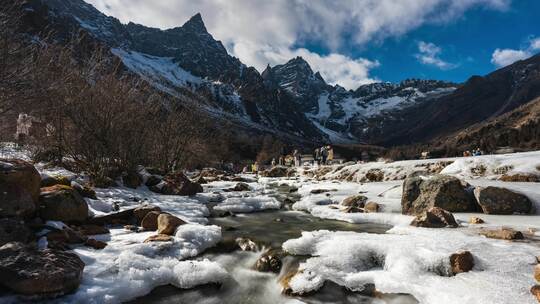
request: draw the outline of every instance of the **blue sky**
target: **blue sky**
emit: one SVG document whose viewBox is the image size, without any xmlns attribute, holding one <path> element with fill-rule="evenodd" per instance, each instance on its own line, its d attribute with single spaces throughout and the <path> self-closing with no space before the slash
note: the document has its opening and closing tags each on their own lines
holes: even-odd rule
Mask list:
<svg viewBox="0 0 540 304">
<path fill-rule="evenodd" d="M 362 84 L 378 81 L 397 82 L 407 78 L 424 78 L 463 82 L 472 75 L 484 75 L 500 67 L 540 52 L 540 1 L 536 0 L 296 0 L 162 0 L 158 1 L 136 0 L 85 0 L 106 14 L 114 16 L 126 23 L 130 21 L 163 29 L 180 26 L 192 16 L 200 12 L 208 30 L 215 38 L 222 41 L 229 53 L 239 58 L 246 64 L 262 71 L 267 64 L 274 65 L 281 64 L 294 57 L 301 56 L 308 61 L 315 71 L 320 71 L 327 82 L 353 89 Z"/>
</svg>

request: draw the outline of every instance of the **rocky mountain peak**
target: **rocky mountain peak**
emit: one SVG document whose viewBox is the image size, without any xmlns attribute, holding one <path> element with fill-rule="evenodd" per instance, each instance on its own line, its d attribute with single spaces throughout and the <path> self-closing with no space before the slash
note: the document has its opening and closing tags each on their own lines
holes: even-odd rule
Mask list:
<svg viewBox="0 0 540 304">
<path fill-rule="evenodd" d="M 188 20 L 182 27 L 183 29 L 198 32 L 202 32 L 207 33 L 207 30 L 201 15 L 200 13 L 197 13 Z"/>
</svg>

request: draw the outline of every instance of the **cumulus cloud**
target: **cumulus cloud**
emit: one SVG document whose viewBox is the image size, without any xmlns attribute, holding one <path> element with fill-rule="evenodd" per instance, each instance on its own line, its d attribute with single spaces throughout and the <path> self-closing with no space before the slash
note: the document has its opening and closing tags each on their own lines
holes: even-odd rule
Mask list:
<svg viewBox="0 0 540 304">
<path fill-rule="evenodd" d="M 124 22 L 131 21 L 149 26 L 164 28 L 179 26 L 191 16 L 200 11 L 210 33 L 217 39 L 221 40 L 229 52 L 238 57 L 245 63 L 261 70 L 268 64 L 278 64 L 276 58 L 282 59 L 285 54 L 297 52 L 307 42 L 317 43 L 326 49 L 327 56 L 318 56 L 314 52 L 305 60 L 314 65 L 322 60 L 328 67 L 337 60 L 343 60 L 357 72 L 337 73 L 331 69 L 320 70 L 325 78 L 352 84 L 356 81 L 364 82 L 369 81 L 369 69 L 377 66 L 374 62 L 363 58 L 351 58 L 341 53 L 345 46 L 363 47 L 367 43 L 373 41 L 382 41 L 389 37 L 398 37 L 424 24 L 435 24 L 448 22 L 460 17 L 466 11 L 475 7 L 481 7 L 503 11 L 509 7 L 511 0 L 343 0 L 339 1 L 327 0 L 310 1 L 302 0 L 173 0 L 150 1 L 144 0 L 86 0 L 108 15 L 112 15 Z M 341 78 L 335 74 L 341 74 Z"/>
<path fill-rule="evenodd" d="M 418 44 L 418 49 L 419 53 L 415 57 L 422 63 L 427 65 L 431 65 L 443 70 L 451 69 L 456 67 L 456 65 L 443 60 L 439 57 L 442 51 L 442 49 L 434 44 L 429 42 L 420 41 Z"/>
<path fill-rule="evenodd" d="M 529 38 L 527 45 L 521 49 L 501 49 L 497 48 L 492 54 L 491 62 L 495 65 L 499 67 L 503 67 L 511 64 L 517 61 L 525 59 L 534 55 L 534 53 L 540 51 L 540 37 L 536 38 Z"/>
</svg>

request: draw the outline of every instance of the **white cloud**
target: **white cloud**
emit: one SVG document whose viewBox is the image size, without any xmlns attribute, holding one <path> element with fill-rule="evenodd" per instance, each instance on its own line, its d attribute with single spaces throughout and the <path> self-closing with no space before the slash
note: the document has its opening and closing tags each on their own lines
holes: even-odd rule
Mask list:
<svg viewBox="0 0 540 304">
<path fill-rule="evenodd" d="M 344 45 L 362 47 L 369 41 L 381 41 L 389 37 L 398 37 L 424 24 L 451 22 L 473 7 L 482 7 L 499 10 L 504 10 L 509 7 L 511 0 L 342 0 L 320 0 L 316 1 L 304 0 L 167 0 L 154 1 L 142 0 L 86 0 L 108 15 L 112 15 L 124 22 L 131 21 L 149 26 L 164 28 L 179 26 L 197 12 L 201 13 L 209 31 L 217 39 L 221 40 L 228 50 L 247 64 L 263 70 L 267 63 L 276 64 L 276 59 L 290 52 L 294 53 L 307 40 L 324 46 L 332 55 L 320 57 L 316 62 L 324 61 L 326 66 L 330 66 L 338 57 L 357 72 L 343 73 L 343 80 L 329 69 L 320 72 L 327 79 L 333 78 L 352 84 L 356 81 L 369 81 L 369 68 L 375 65 L 362 64 L 366 59 L 340 55 Z M 315 59 L 305 58 L 312 64 Z"/>
<path fill-rule="evenodd" d="M 434 66 L 440 69 L 445 70 L 451 69 L 456 67 L 456 65 L 445 61 L 440 58 L 440 56 L 442 49 L 434 44 L 427 42 L 421 41 L 418 43 L 418 47 L 419 53 L 415 56 L 421 63 Z"/>
<path fill-rule="evenodd" d="M 528 42 L 526 47 L 522 49 L 500 49 L 498 48 L 493 52 L 491 60 L 492 63 L 499 67 L 503 67 L 511 64 L 519 60 L 522 60 L 527 58 L 533 56 L 536 51 L 540 50 L 540 37 L 536 38 L 530 38 Z"/>
</svg>

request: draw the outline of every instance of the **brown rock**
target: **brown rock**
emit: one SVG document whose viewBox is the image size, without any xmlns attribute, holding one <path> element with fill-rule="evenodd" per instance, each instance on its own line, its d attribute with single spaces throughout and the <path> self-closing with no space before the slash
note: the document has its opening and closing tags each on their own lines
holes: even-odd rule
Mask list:
<svg viewBox="0 0 540 304">
<path fill-rule="evenodd" d="M 540 283 L 540 264 L 537 264 L 534 269 L 534 277 L 536 280 L 536 281 Z"/>
<path fill-rule="evenodd" d="M 133 214 L 138 224 L 139 223 L 140 224 L 144 218 L 148 213 L 152 211 L 161 212 L 161 209 L 157 206 L 156 206 L 149 204 L 144 204 L 137 207 L 133 210 Z"/>
<path fill-rule="evenodd" d="M 528 174 L 524 173 L 526 174 L 515 174 L 509 175 L 505 174 L 500 177 L 499 180 L 507 182 L 540 182 L 540 176 L 538 175 L 532 174 Z"/>
<path fill-rule="evenodd" d="M 250 186 L 248 184 L 241 182 L 239 183 L 238 183 L 230 190 L 232 191 L 236 191 L 238 192 L 243 191 L 247 191 L 251 190 Z"/>
<path fill-rule="evenodd" d="M 84 225 L 76 226 L 72 226 L 73 229 L 79 232 L 84 235 L 88 236 L 89 235 L 95 235 L 106 234 L 110 233 L 109 229 L 103 226 L 99 225 L 87 224 L 82 224 Z"/>
<path fill-rule="evenodd" d="M 72 186 L 82 197 L 90 198 L 96 200 L 97 198 L 97 196 L 95 190 L 89 186 L 83 186 L 77 183 L 73 183 Z"/>
<path fill-rule="evenodd" d="M 530 291 L 536 298 L 539 303 L 540 303 L 540 285 L 536 285 L 532 287 Z"/>
<path fill-rule="evenodd" d="M 0 217 L 31 217 L 35 212 L 38 202 L 40 190 L 41 177 L 35 167 L 29 163 L 21 160 L 12 160 L 0 159 Z"/>
<path fill-rule="evenodd" d="M 162 234 L 173 235 L 175 232 L 177 227 L 181 225 L 185 224 L 185 222 L 179 218 L 169 214 L 163 213 L 158 216 L 157 220 L 158 226 L 158 234 Z"/>
<path fill-rule="evenodd" d="M 136 223 L 134 215 L 134 209 L 127 209 L 125 210 L 108 214 L 103 216 L 99 216 L 88 219 L 87 223 L 99 225 L 103 225 L 110 224 L 108 225 L 125 224 L 132 224 Z"/>
<path fill-rule="evenodd" d="M 472 217 L 469 219 L 469 223 L 472 224 L 481 224 L 485 223 L 484 220 L 478 217 Z"/>
<path fill-rule="evenodd" d="M 523 235 L 520 231 L 516 231 L 512 229 L 507 228 L 503 228 L 499 230 L 485 230 L 480 232 L 480 234 L 490 238 L 508 240 L 519 240 L 524 239 Z"/>
<path fill-rule="evenodd" d="M 528 213 L 531 211 L 532 203 L 526 196 L 509 190 L 505 188 L 493 187 L 476 187 L 474 190 L 474 194 L 483 212 L 487 214 L 505 214 L 524 213 Z"/>
<path fill-rule="evenodd" d="M 437 207 L 433 207 L 421 215 L 417 216 L 411 223 L 412 226 L 420 227 L 433 228 L 442 228 L 447 227 L 454 228 L 459 227 L 453 215 L 449 212 L 441 208 Z"/>
<path fill-rule="evenodd" d="M 39 211 L 40 217 L 46 220 L 56 220 L 66 222 L 83 222 L 88 216 L 88 206 L 85 200 L 80 195 L 80 194 L 71 187 L 62 185 L 57 185 L 49 187 L 42 188 L 39 200 L 40 204 L 40 208 Z"/>
<path fill-rule="evenodd" d="M 173 239 L 173 237 L 169 235 L 163 234 L 156 234 L 158 235 L 153 235 L 148 237 L 144 242 L 144 243 L 153 242 L 165 242 L 172 241 Z"/>
<path fill-rule="evenodd" d="M 52 249 L 47 249 L 39 251 L 23 245 L 19 243 L 8 243 L 0 248 L 0 285 L 20 294 L 35 296 L 57 296 L 74 291 L 80 284 L 84 267 L 84 263 L 76 254 Z"/>
<path fill-rule="evenodd" d="M 474 266 L 474 258 L 472 254 L 468 251 L 461 251 L 451 255 L 450 258 L 451 270 L 454 275 L 456 274 L 471 271 Z"/>
<path fill-rule="evenodd" d="M 104 248 L 108 245 L 105 242 L 90 238 L 86 240 L 85 244 L 88 248 L 89 247 L 99 250 Z"/>
<path fill-rule="evenodd" d="M 281 269 L 282 265 L 281 259 L 284 253 L 280 250 L 273 249 L 264 253 L 255 263 L 254 267 L 257 271 L 264 272 L 270 272 L 279 273 Z"/>
<path fill-rule="evenodd" d="M 379 205 L 375 202 L 369 201 L 371 202 L 367 202 L 364 207 L 364 212 L 367 213 L 374 213 L 378 212 L 379 208 Z"/>
<path fill-rule="evenodd" d="M 359 208 L 363 208 L 366 201 L 367 201 L 367 197 L 363 195 L 353 195 L 355 196 L 350 196 L 344 199 L 341 203 L 342 206 L 350 207 L 353 206 Z"/>
<path fill-rule="evenodd" d="M 40 187 L 48 187 L 56 185 L 62 185 L 69 186 L 71 185 L 71 181 L 66 177 L 61 175 L 55 176 L 50 176 L 46 175 L 41 181 Z"/>
<path fill-rule="evenodd" d="M 204 191 L 201 185 L 192 181 L 181 172 L 175 172 L 167 175 L 162 182 L 150 188 L 151 191 L 167 195 L 173 195 L 190 196 Z"/>
<path fill-rule="evenodd" d="M 367 181 L 374 182 L 378 182 L 383 181 L 384 177 L 384 173 L 379 169 L 370 169 L 365 175 L 365 179 L 367 179 Z"/>
<path fill-rule="evenodd" d="M 33 239 L 33 232 L 20 220 L 15 219 L 11 218 L 2 218 L 0 221 L 0 247 L 10 242 L 16 242 L 27 243 Z"/>
<path fill-rule="evenodd" d="M 157 211 L 152 211 L 148 213 L 147 213 L 141 222 L 141 225 L 144 230 L 150 231 L 154 231 L 158 229 L 157 219 L 161 212 Z"/>
</svg>

